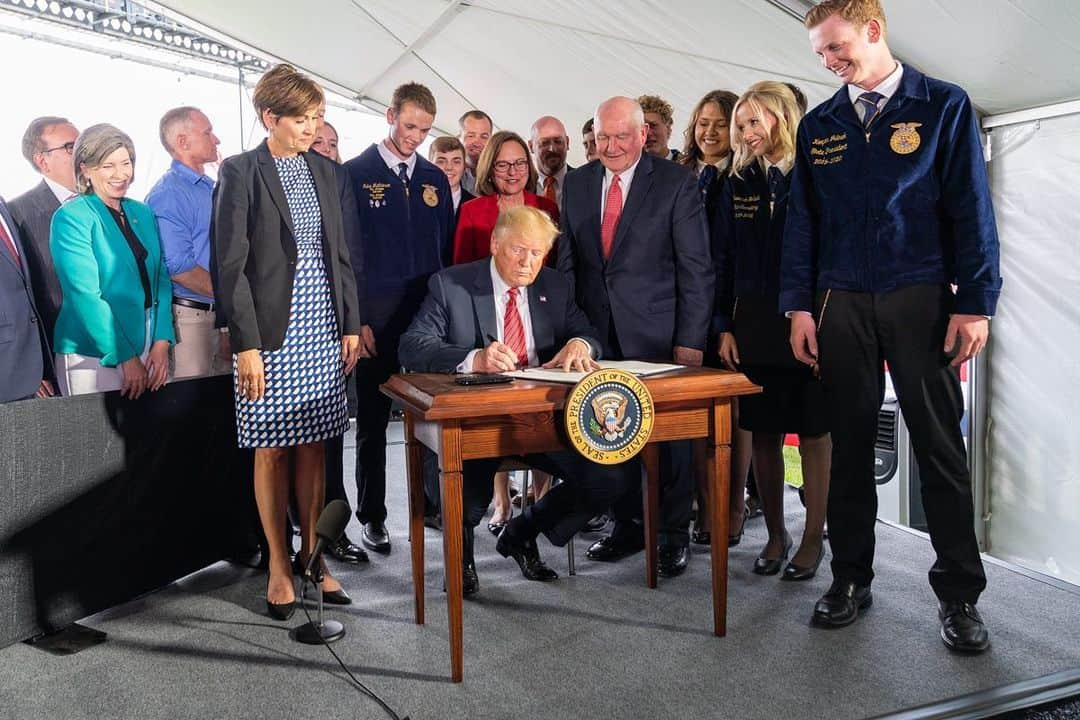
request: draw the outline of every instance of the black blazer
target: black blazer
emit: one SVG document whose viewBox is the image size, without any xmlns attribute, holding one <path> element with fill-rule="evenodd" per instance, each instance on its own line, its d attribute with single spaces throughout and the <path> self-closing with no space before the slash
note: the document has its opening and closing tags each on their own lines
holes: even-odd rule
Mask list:
<svg viewBox="0 0 1080 720">
<path fill-rule="evenodd" d="M 291 215 L 274 162 L 265 141 L 256 148 L 223 161 L 215 190 L 210 242 L 215 266 L 215 297 L 227 319 L 233 353 L 251 349 L 276 350 L 283 344 L 288 322 L 297 255 Z M 319 200 L 323 229 L 323 254 L 339 328 L 342 335 L 359 334 L 361 324 L 355 278 L 347 246 L 344 216 L 355 216 L 355 196 L 339 178 L 335 163 L 311 151 L 302 153 L 311 171 Z"/>
<path fill-rule="evenodd" d="M 400 340 L 399 357 L 404 367 L 417 372 L 453 372 L 471 350 L 487 347 L 489 337 L 497 337 L 497 322 L 490 257 L 441 270 L 428 280 L 428 294 L 415 318 Z M 570 285 L 560 273 L 545 266 L 528 289 L 529 308 L 533 337 L 540 362 L 549 361 L 571 338 L 581 338 L 590 343 L 597 358 L 603 351 L 595 330 L 575 303 Z"/>
<path fill-rule="evenodd" d="M 558 251 L 558 267 L 575 286 L 577 302 L 600 333 L 606 358 L 670 359 L 675 345 L 704 350 L 713 307 L 715 275 L 703 206 L 695 175 L 684 166 L 643 153 L 636 169 L 617 228 L 610 258 L 604 260 L 601 243 L 601 195 L 605 170 L 599 160 L 566 174 Z"/>
<path fill-rule="evenodd" d="M 52 215 L 61 206 L 55 195 L 43 179 L 38 185 L 8 203 L 8 207 L 26 251 L 26 259 L 34 289 L 34 295 L 38 311 L 45 326 L 46 335 L 51 343 L 56 320 L 62 301 L 62 290 L 55 271 L 49 244 Z"/>
</svg>

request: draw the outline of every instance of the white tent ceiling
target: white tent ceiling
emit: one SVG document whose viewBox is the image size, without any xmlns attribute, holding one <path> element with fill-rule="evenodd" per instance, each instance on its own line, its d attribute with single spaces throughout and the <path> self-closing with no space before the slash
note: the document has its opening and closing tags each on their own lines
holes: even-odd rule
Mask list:
<svg viewBox="0 0 1080 720">
<path fill-rule="evenodd" d="M 811 54 L 804 29 L 796 17 L 808 5 L 802 0 L 423 0 L 329 0 L 303 5 L 272 0 L 165 0 L 162 8 L 174 17 L 223 40 L 241 44 L 266 57 L 288 61 L 371 107 L 385 107 L 395 86 L 414 79 L 431 87 L 439 104 L 437 127 L 456 132 L 456 117 L 473 106 L 490 112 L 498 127 L 526 131 L 536 117 L 548 113 L 564 119 L 572 138 L 601 99 L 616 94 L 659 93 L 677 109 L 672 145 L 677 145 L 693 104 L 709 89 L 724 88 L 739 92 L 757 79 L 789 79 L 802 87 L 813 105 L 831 95 L 837 84 Z M 1080 98 L 1080 4 L 1071 0 L 885 0 L 891 45 L 898 56 L 931 74 L 965 86 L 982 112 L 993 114 Z"/>
</svg>

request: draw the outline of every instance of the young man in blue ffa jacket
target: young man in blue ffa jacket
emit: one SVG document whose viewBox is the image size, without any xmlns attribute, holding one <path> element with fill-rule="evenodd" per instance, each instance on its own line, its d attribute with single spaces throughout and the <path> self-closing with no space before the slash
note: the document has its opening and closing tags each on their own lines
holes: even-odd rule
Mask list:
<svg viewBox="0 0 1080 720">
<path fill-rule="evenodd" d="M 975 112 L 964 90 L 897 63 L 887 46 L 885 20 L 879 0 L 826 0 L 805 16 L 812 49 L 845 84 L 833 98 L 811 111 L 800 126 L 783 251 L 780 310 L 791 316 L 791 348 L 801 361 L 819 367 L 832 412 L 831 425 L 834 447 L 827 513 L 834 583 L 814 608 L 813 623 L 828 627 L 846 625 L 871 604 L 876 496 L 873 474 L 876 419 L 884 389 L 883 362 L 887 362 L 920 468 L 924 508 L 937 557 L 928 577 L 938 599 L 942 640 L 953 651 L 980 652 L 988 646 L 988 634 L 975 605 L 986 583 L 975 534 L 971 486 L 960 422 L 964 409 L 957 368 L 984 348 L 1000 290 L 997 234 Z"/>
<path fill-rule="evenodd" d="M 391 401 L 379 391 L 379 385 L 400 369 L 397 350 L 400 337 L 422 304 L 429 276 L 448 264 L 454 231 L 454 208 L 449 184 L 443 171 L 415 153 L 432 127 L 437 107 L 430 89 L 413 82 L 396 88 L 387 115 L 390 135 L 345 164 L 357 199 L 360 232 L 348 237 L 352 256 L 362 258 L 363 273 L 357 279 L 359 298 L 371 330 L 360 338 L 369 356 L 358 361 L 356 374 L 358 408 L 356 454 L 357 516 L 362 524 L 362 542 L 374 552 L 389 553 L 391 540 L 385 527 L 386 435 Z"/>
</svg>

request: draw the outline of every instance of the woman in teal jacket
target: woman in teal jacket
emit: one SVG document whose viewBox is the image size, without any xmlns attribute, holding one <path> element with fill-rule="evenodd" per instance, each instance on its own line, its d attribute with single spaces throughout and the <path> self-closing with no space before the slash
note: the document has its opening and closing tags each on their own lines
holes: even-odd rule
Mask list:
<svg viewBox="0 0 1080 720">
<path fill-rule="evenodd" d="M 73 159 L 80 196 L 62 205 L 52 217 L 50 247 L 63 295 L 54 335 L 58 381 L 63 396 L 117 390 L 125 397 L 137 398 L 146 390 L 157 390 L 165 384 L 168 371 L 168 348 L 175 339 L 171 315 L 171 280 L 163 264 L 155 217 L 148 206 L 125 197 L 133 176 L 135 153 L 130 137 L 111 125 L 101 124 L 85 129 L 75 144 Z"/>
</svg>

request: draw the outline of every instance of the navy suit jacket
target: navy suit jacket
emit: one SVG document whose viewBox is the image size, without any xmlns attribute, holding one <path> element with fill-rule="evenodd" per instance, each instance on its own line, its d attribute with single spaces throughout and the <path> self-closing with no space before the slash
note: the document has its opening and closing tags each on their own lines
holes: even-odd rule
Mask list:
<svg viewBox="0 0 1080 720">
<path fill-rule="evenodd" d="M 0 215 L 11 234 L 11 238 L 20 256 L 18 263 L 6 247 L 0 244 L 0 403 L 32 397 L 37 390 L 48 369 L 51 376 L 51 362 L 47 366 L 48 345 L 34 299 L 25 246 L 21 241 L 17 227 L 4 201 L 0 198 Z"/>
<path fill-rule="evenodd" d="M 687 167 L 643 153 L 636 169 L 616 231 L 610 259 L 604 260 L 601 244 L 601 197 L 605 167 L 597 160 L 566 175 L 557 268 L 571 279 L 577 302 L 600 333 L 606 358 L 671 359 L 674 345 L 705 350 L 714 299 L 715 276 L 705 214 L 695 175 Z"/>
<path fill-rule="evenodd" d="M 51 339 L 63 297 L 62 290 L 54 267 L 50 246 L 51 217 L 61 205 L 50 188 L 43 179 L 38 185 L 9 202 L 8 207 L 17 227 L 18 232 L 26 250 L 26 258 L 35 294 L 35 301 L 45 327 L 46 337 Z"/>
<path fill-rule="evenodd" d="M 404 368 L 418 372 L 453 372 L 472 350 L 486 347 L 489 343 L 488 337 L 497 337 L 497 321 L 489 257 L 473 262 L 450 267 L 433 275 L 428 281 L 428 293 L 418 313 L 400 340 L 399 357 Z M 584 314 L 574 301 L 570 284 L 557 271 L 544 267 L 528 289 L 529 309 L 535 345 L 540 362 L 547 362 L 572 338 L 586 339 L 599 356 L 602 347 L 595 331 Z"/>
</svg>

